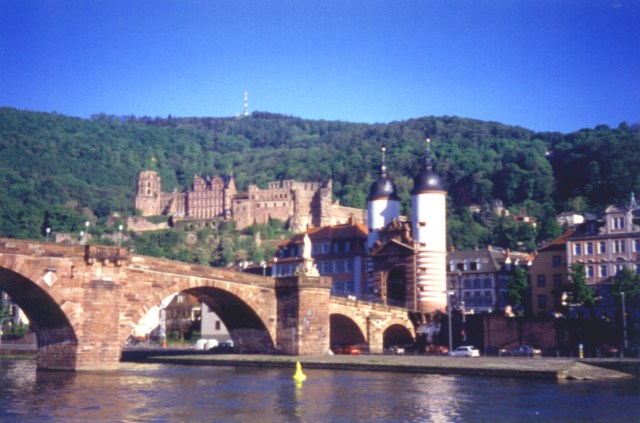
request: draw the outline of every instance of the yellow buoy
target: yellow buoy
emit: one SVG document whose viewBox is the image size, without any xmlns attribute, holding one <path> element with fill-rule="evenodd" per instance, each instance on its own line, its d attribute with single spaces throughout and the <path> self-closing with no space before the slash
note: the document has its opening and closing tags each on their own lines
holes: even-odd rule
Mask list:
<svg viewBox="0 0 640 423">
<path fill-rule="evenodd" d="M 299 360 L 296 364 L 296 371 L 293 377 L 294 380 L 297 381 L 301 382 L 306 380 L 307 376 L 302 372 L 302 368 L 300 363 Z"/>
</svg>

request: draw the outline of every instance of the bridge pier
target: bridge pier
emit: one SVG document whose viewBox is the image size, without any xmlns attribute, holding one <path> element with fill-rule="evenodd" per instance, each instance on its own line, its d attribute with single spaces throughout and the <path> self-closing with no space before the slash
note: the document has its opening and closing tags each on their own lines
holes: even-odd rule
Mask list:
<svg viewBox="0 0 640 423">
<path fill-rule="evenodd" d="M 384 325 L 387 320 L 383 317 L 376 314 L 373 314 L 367 317 L 367 338 L 369 345 L 369 349 L 371 353 L 376 354 L 382 354 L 384 346 Z"/>
<path fill-rule="evenodd" d="M 121 293 L 121 286 L 113 281 L 103 280 L 96 280 L 82 284 L 83 294 L 82 308 L 84 316 L 77 326 L 75 331 L 70 327 L 49 328 L 45 327 L 37 331 L 38 342 L 37 363 L 37 368 L 52 370 L 113 370 L 118 368 L 121 351 L 119 328 Z"/>
<path fill-rule="evenodd" d="M 295 277 L 279 278 L 276 281 L 277 313 L 277 332 L 276 347 L 279 352 L 292 355 L 307 355 L 326 354 L 330 347 L 329 305 L 330 301 L 331 279 L 324 277 L 296 276 Z"/>
</svg>

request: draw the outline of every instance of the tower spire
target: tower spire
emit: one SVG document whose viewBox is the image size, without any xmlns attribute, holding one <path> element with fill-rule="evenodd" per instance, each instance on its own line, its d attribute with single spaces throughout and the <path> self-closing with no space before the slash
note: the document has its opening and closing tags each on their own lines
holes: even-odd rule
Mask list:
<svg viewBox="0 0 640 423">
<path fill-rule="evenodd" d="M 248 116 L 248 93 L 246 90 L 244 93 L 244 115 L 245 117 Z"/>
<path fill-rule="evenodd" d="M 426 141 L 426 146 L 427 146 L 424 160 L 424 164 L 425 170 L 432 170 L 433 165 L 432 164 L 432 160 L 430 148 L 431 140 L 427 136 Z"/>
<path fill-rule="evenodd" d="M 381 162 L 380 175 L 382 176 L 386 176 L 386 169 L 385 158 L 386 148 L 383 146 L 381 149 L 382 160 Z"/>
</svg>

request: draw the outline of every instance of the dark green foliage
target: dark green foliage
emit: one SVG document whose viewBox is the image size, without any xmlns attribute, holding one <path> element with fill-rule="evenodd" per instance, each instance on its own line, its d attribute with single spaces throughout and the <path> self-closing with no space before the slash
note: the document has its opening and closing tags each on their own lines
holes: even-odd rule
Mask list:
<svg viewBox="0 0 640 423">
<path fill-rule="evenodd" d="M 530 289 L 530 285 L 527 278 L 527 271 L 521 267 L 515 267 L 510 276 L 507 287 L 508 291 L 507 294 L 513 308 L 516 312 L 520 314 L 524 312 L 528 303 Z"/>
<path fill-rule="evenodd" d="M 624 292 L 626 305 L 635 307 L 640 306 L 640 275 L 637 274 L 632 270 L 626 267 L 624 267 L 619 274 L 615 277 L 612 288 L 612 292 L 621 302 L 621 292 Z"/>
<path fill-rule="evenodd" d="M 150 168 L 160 173 L 165 191 L 188 189 L 195 174 L 233 174 L 240 192 L 254 183 L 264 188 L 268 181 L 291 179 L 314 181 L 333 180 L 334 195 L 343 205 L 364 208 L 370 184 L 378 175 L 381 147 L 387 147 L 387 168 L 395 178 L 402 204 L 402 214 L 410 214 L 410 190 L 425 150 L 424 138 L 431 137 L 436 172 L 441 174 L 449 194 L 449 242 L 458 249 L 492 244 L 515 249 L 534 250 L 536 243 L 555 238 L 560 231 L 553 219 L 557 211 L 600 211 L 605 205 L 627 199 L 631 191 L 640 192 L 640 129 L 623 124 L 616 129 L 603 126 L 570 134 L 539 133 L 498 123 L 451 117 L 429 117 L 385 124 L 363 124 L 310 120 L 262 112 L 243 118 L 181 118 L 117 117 L 101 114 L 86 120 L 58 115 L 0 108 L 0 237 L 44 238 L 44 228 L 51 227 L 53 232 L 78 231 L 84 219 L 92 222 L 92 235 L 100 233 L 99 225 L 114 211 L 124 216 L 132 215 L 138 172 Z M 238 238 L 221 235 L 212 246 L 199 245 L 194 261 L 223 263 L 236 257 Z M 525 213 L 537 219 L 538 228 L 494 214 L 490 206 L 498 199 L 513 213 Z M 184 258 L 189 253 L 151 242 L 151 246 L 137 246 L 150 253 Z M 481 205 L 481 212 L 470 216 L 466 211 L 471 204 Z M 246 248 L 247 255 L 260 257 L 260 250 Z"/>
<path fill-rule="evenodd" d="M 568 304 L 575 305 L 585 306 L 589 307 L 595 305 L 595 298 L 593 290 L 586 284 L 586 275 L 584 265 L 580 263 L 575 263 L 571 265 L 569 277 L 572 282 L 564 287 L 564 292 L 566 292 L 568 297 L 567 300 Z"/>
</svg>

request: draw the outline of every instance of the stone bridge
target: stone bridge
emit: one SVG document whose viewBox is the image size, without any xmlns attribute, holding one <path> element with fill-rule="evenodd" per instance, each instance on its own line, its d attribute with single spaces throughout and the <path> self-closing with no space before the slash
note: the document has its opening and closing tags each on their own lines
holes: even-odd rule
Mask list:
<svg viewBox="0 0 640 423">
<path fill-rule="evenodd" d="M 224 322 L 237 346 L 245 351 L 299 355 L 325 354 L 333 344 L 367 343 L 372 352 L 382 352 L 384 346 L 392 343 L 409 342 L 415 338 L 415 330 L 407 310 L 330 296 L 330 279 L 323 277 L 293 277 L 276 279 L 219 268 L 208 267 L 132 254 L 121 247 L 69 245 L 0 238 L 0 290 L 7 292 L 28 317 L 37 339 L 37 367 L 41 369 L 76 370 L 114 369 L 118 367 L 122 349 L 135 324 L 154 306 L 171 294 L 182 292 L 194 295 L 209 306 Z"/>
</svg>

